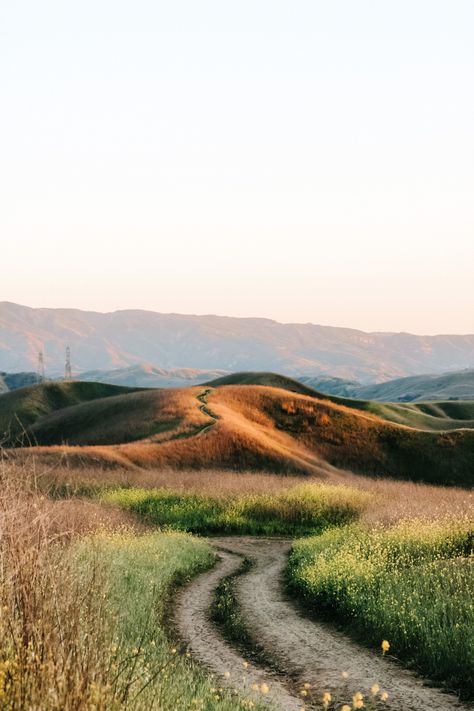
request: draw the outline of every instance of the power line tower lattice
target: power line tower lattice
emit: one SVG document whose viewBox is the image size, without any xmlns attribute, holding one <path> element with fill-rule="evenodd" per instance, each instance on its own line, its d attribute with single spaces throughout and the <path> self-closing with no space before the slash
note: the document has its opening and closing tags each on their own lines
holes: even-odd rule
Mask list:
<svg viewBox="0 0 474 711">
<path fill-rule="evenodd" d="M 70 346 L 67 346 L 66 351 L 65 373 L 65 380 L 72 380 L 71 356 Z"/>
<path fill-rule="evenodd" d="M 45 381 L 45 374 L 44 355 L 42 350 L 38 352 L 37 380 L 41 383 Z"/>
</svg>

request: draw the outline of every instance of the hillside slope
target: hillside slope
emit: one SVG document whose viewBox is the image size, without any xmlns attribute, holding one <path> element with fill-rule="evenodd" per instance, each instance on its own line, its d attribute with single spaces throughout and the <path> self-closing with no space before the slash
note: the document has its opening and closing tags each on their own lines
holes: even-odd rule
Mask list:
<svg viewBox="0 0 474 711">
<path fill-rule="evenodd" d="M 0 393 L 6 392 L 20 388 L 36 384 L 39 382 L 39 377 L 37 373 L 33 372 L 26 372 L 12 373 L 0 372 Z"/>
<path fill-rule="evenodd" d="M 127 394 L 133 392 L 133 388 L 121 388 L 116 386 L 99 383 L 84 383 L 74 382 L 52 382 L 25 387 L 3 394 L 0 400 L 0 442 L 7 446 L 13 443 L 20 443 L 24 437 L 32 437 L 34 425 L 41 420 L 59 411 L 98 399 L 104 399 L 121 394 Z"/>
<path fill-rule="evenodd" d="M 386 403 L 326 395 L 299 381 L 288 377 L 273 373 L 243 372 L 222 377 L 207 383 L 208 386 L 215 387 L 230 385 L 259 385 L 282 389 L 304 395 L 321 400 L 328 400 L 336 404 L 375 415 L 391 422 L 411 427 L 433 431 L 439 431 L 466 428 L 474 428 L 474 401 L 459 401 L 416 403 Z"/>
<path fill-rule="evenodd" d="M 380 400 L 392 402 L 403 401 L 462 400 L 474 400 L 474 369 L 468 369 L 459 372 L 398 378 L 384 383 L 361 387 L 357 392 L 356 397 L 363 399 Z"/>
<path fill-rule="evenodd" d="M 439 432 L 422 430 L 388 422 L 375 414 L 323 398 L 265 385 L 229 385 L 168 390 L 147 390 L 116 394 L 107 388 L 105 397 L 94 396 L 88 383 L 87 393 L 81 392 L 82 401 L 71 404 L 69 392 L 53 399 L 50 386 L 41 386 L 21 391 L 24 407 L 16 413 L 31 418 L 27 429 L 29 440 L 39 444 L 33 450 L 39 455 L 49 458 L 68 456 L 73 463 L 168 468 L 258 470 L 285 473 L 305 473 L 328 478 L 338 469 L 347 469 L 364 474 L 404 478 L 444 484 L 474 485 L 474 429 L 465 428 Z M 450 414 L 437 404 L 440 413 L 425 416 L 445 420 Z M 4 396 L 0 400 L 0 422 L 5 423 L 8 413 L 1 409 Z"/>
<path fill-rule="evenodd" d="M 0 302 L 0 370 L 36 369 L 39 347 L 44 351 L 47 376 L 63 374 L 65 349 L 68 344 L 71 348 L 73 369 L 76 373 L 90 370 L 120 368 L 147 363 L 159 364 L 163 368 L 193 368 L 231 371 L 242 370 L 274 370 L 296 376 L 319 373 L 369 382 L 404 376 L 472 367 L 474 363 L 474 335 L 458 335 L 420 336 L 403 333 L 367 333 L 353 329 L 329 327 L 311 324 L 283 324 L 269 319 L 165 314 L 136 310 L 101 313 L 67 309 L 34 309 L 7 302 Z"/>
<path fill-rule="evenodd" d="M 259 385 L 282 389 L 309 396 L 322 398 L 326 397 L 300 381 L 277 373 L 256 371 L 258 372 L 238 372 L 222 376 L 206 382 L 205 385 L 212 387 L 217 387 L 229 385 Z"/>
<path fill-rule="evenodd" d="M 365 400 L 374 400 L 388 402 L 437 401 L 454 400 L 474 400 L 474 369 L 466 369 L 465 370 L 440 374 L 430 374 L 397 378 L 376 384 L 363 385 L 359 382 L 335 377 L 311 376 L 302 376 L 297 379 L 306 385 L 326 394 Z"/>
</svg>

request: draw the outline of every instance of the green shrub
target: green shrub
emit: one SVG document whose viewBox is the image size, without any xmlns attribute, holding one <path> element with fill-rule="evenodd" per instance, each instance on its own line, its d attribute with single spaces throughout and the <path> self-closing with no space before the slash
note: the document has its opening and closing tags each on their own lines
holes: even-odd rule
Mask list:
<svg viewBox="0 0 474 711">
<path fill-rule="evenodd" d="M 148 522 L 158 526 L 204 534 L 214 533 L 282 535 L 301 535 L 322 531 L 330 526 L 341 525 L 355 520 L 371 498 L 368 493 L 342 486 L 308 485 L 273 494 L 251 494 L 221 499 L 184 493 L 177 494 L 166 489 L 120 489 L 103 493 L 100 500 L 119 505 L 144 517 Z"/>
<path fill-rule="evenodd" d="M 474 589 L 473 522 L 454 520 L 430 523 L 415 521 L 400 524 L 390 529 L 367 530 L 359 525 L 327 531 L 323 535 L 294 542 L 288 569 L 289 584 L 303 595 L 309 605 L 345 621 L 368 641 L 378 645 L 382 639 L 388 639 L 395 654 L 413 662 L 425 673 L 474 695 L 474 605 L 471 594 Z"/>
</svg>

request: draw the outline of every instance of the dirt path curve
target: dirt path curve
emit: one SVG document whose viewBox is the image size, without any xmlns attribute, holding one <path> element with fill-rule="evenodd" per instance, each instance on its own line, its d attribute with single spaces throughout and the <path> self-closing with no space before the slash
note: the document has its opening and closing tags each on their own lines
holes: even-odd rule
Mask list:
<svg viewBox="0 0 474 711">
<path fill-rule="evenodd" d="M 290 711 L 298 711 L 303 704 L 296 697 L 292 696 L 272 673 L 250 666 L 246 667 L 246 661 L 219 635 L 209 617 L 209 612 L 213 599 L 214 592 L 221 579 L 236 572 L 242 563 L 242 556 L 220 551 L 218 565 L 194 579 L 191 584 L 178 594 L 174 610 L 174 621 L 181 637 L 188 645 L 190 652 L 212 672 L 217 675 L 216 686 L 224 685 L 235 689 L 240 693 L 255 701 L 268 700 L 272 706 Z M 266 684 L 270 690 L 263 696 L 260 690 L 262 684 Z M 259 688 L 258 692 L 251 689 L 255 683 Z"/>
<path fill-rule="evenodd" d="M 282 709 L 302 708 L 301 700 L 297 703 L 295 692 L 288 691 L 307 682 L 316 690 L 318 699 L 325 690 L 346 700 L 354 690 L 366 693 L 375 682 L 390 695 L 386 707 L 394 711 L 410 711 L 467 709 L 454 696 L 424 684 L 421 679 L 389 658 L 385 658 L 360 646 L 329 625 L 308 619 L 286 595 L 282 583 L 282 576 L 290 543 L 286 541 L 246 537 L 226 537 L 211 540 L 221 557 L 221 563 L 212 570 L 201 575 L 182 593 L 176 609 L 176 623 L 184 639 L 189 642 L 191 652 L 217 674 L 231 671 L 230 681 L 235 688 L 242 689 L 242 677 L 243 659 L 219 635 L 209 620 L 209 610 L 213 593 L 220 579 L 236 571 L 244 558 L 250 559 L 253 565 L 249 572 L 236 578 L 236 590 L 242 616 L 249 632 L 266 654 L 286 676 L 280 677 L 253 669 L 251 673 L 258 683 L 268 678 L 273 700 Z M 350 676 L 347 682 L 341 678 L 342 670 Z"/>
<path fill-rule="evenodd" d="M 200 436 L 211 429 L 216 423 L 219 418 L 208 408 L 207 403 L 207 398 L 212 389 L 209 388 L 197 395 L 197 400 L 201 403 L 200 407 L 200 411 L 211 419 L 210 423 L 203 426 L 201 428 L 196 434 L 195 436 Z"/>
</svg>

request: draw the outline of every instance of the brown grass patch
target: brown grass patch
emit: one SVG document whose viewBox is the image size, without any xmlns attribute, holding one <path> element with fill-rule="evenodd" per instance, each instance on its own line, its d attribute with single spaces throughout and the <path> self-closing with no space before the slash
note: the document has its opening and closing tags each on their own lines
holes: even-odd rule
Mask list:
<svg viewBox="0 0 474 711">
<path fill-rule="evenodd" d="M 304 475 L 282 475 L 249 471 L 237 472 L 213 469 L 189 470 L 157 469 L 100 469 L 96 467 L 65 468 L 61 467 L 50 468 L 36 462 L 36 477 L 42 490 L 47 492 L 51 487 L 63 486 L 72 493 L 93 488 L 116 487 L 135 487 L 143 489 L 163 488 L 178 493 L 193 493 L 223 499 L 241 495 L 266 494 L 276 493 L 313 482 L 320 483 L 321 478 Z M 340 484 L 374 493 L 374 501 L 363 511 L 362 520 L 368 523 L 392 523 L 403 519 L 418 518 L 434 519 L 448 516 L 474 516 L 474 492 L 463 488 L 435 486 L 419 483 L 361 476 L 349 472 L 335 471 L 325 481 L 330 484 Z M 68 527 L 75 531 L 87 531 L 100 527 L 133 527 L 139 530 L 142 526 L 132 516 L 115 508 L 76 498 L 52 501 L 44 497 L 41 505 L 55 523 L 57 531 Z M 16 465 L 4 466 L 4 473 L 12 479 L 21 475 L 22 470 Z"/>
<path fill-rule="evenodd" d="M 48 463 L 58 462 L 63 466 L 92 466 L 117 468 L 258 470 L 286 474 L 305 474 L 327 479 L 339 470 L 351 470 L 365 475 L 388 476 L 444 484 L 473 486 L 474 482 L 474 430 L 459 430 L 447 432 L 429 432 L 391 423 L 375 415 L 328 401 L 265 386 L 228 386 L 209 390 L 207 408 L 203 411 L 198 396 L 204 392 L 202 388 L 134 393 L 73 407 L 65 419 L 60 410 L 53 415 L 63 428 L 76 428 L 81 422 L 76 413 L 96 413 L 90 423 L 68 439 L 84 446 L 58 446 L 38 447 L 34 450 Z M 16 450 L 11 457 L 25 457 L 25 450 Z M 110 419 L 106 419 L 102 407 L 107 407 Z M 121 408 L 114 416 L 118 402 Z M 137 436 L 146 430 L 148 436 Z M 216 422 L 209 411 L 218 416 Z M 97 407 L 102 417 L 97 419 Z"/>
</svg>

